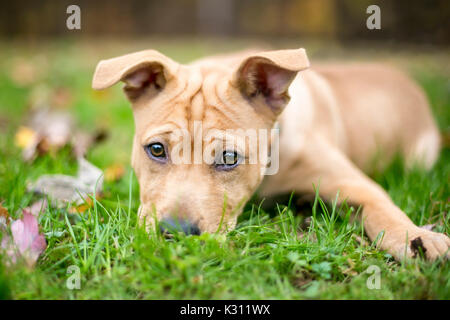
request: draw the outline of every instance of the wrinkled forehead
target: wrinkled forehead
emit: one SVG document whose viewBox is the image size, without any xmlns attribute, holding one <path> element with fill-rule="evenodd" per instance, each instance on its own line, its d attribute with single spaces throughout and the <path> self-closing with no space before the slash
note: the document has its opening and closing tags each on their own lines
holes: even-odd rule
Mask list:
<svg viewBox="0 0 450 320">
<path fill-rule="evenodd" d="M 241 130 L 258 129 L 266 125 L 253 109 L 237 91 L 230 89 L 227 75 L 224 71 L 214 72 L 205 72 L 198 68 L 192 67 L 182 71 L 177 81 L 177 88 L 145 104 L 139 106 L 139 110 L 135 111 L 136 133 L 142 145 L 148 142 L 155 136 L 176 136 L 182 134 L 188 134 L 193 137 L 200 135 L 204 138 L 210 137 L 217 139 L 238 138 L 249 134 Z"/>
</svg>

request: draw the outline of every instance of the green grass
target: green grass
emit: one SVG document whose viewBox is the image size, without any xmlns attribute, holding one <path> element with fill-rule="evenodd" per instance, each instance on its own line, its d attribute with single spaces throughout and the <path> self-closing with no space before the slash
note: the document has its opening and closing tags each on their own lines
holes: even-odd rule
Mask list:
<svg viewBox="0 0 450 320">
<path fill-rule="evenodd" d="M 82 128 L 93 132 L 99 125 L 110 132 L 109 140 L 89 151 L 88 160 L 102 168 L 117 163 L 126 164 L 126 173 L 120 181 L 104 185 L 104 197 L 82 214 L 70 214 L 66 208 L 50 208 L 40 215 L 39 222 L 49 245 L 33 270 L 21 265 L 11 268 L 0 265 L 0 298 L 31 299 L 307 299 L 450 299 L 450 264 L 441 261 L 430 263 L 419 260 L 409 264 L 396 263 L 387 253 L 378 250 L 365 238 L 360 223 L 349 221 L 349 214 L 357 209 L 333 204 L 324 205 L 318 198 L 306 211 L 312 212 L 309 224 L 293 199 L 261 208 L 261 200 L 256 197 L 246 206 L 236 229 L 227 235 L 205 234 L 198 236 L 182 236 L 167 241 L 157 234 L 147 235 L 137 223 L 139 188 L 129 163 L 133 125 L 132 114 L 118 87 L 103 94 L 93 93 L 89 86 L 95 60 L 137 49 L 130 44 L 129 50 L 99 49 L 55 42 L 33 55 L 24 47 L 7 44 L 0 63 L 0 120 L 4 119 L 0 132 L 0 200 L 14 218 L 18 217 L 21 209 L 31 204 L 37 197 L 26 192 L 26 184 L 44 173 L 75 173 L 76 162 L 67 149 L 38 159 L 31 165 L 22 162 L 20 151 L 13 143 L 15 130 L 26 119 L 28 105 L 34 94 L 43 88 L 69 88 L 72 96 L 70 105 Z M 407 172 L 399 158 L 384 172 L 375 174 L 374 178 L 387 190 L 395 202 L 419 225 L 437 223 L 437 231 L 450 233 L 449 212 L 450 149 L 446 148 L 442 153 L 437 164 L 429 173 L 414 169 Z M 449 74 L 431 53 L 417 58 L 405 57 L 411 61 L 407 66 L 428 94 L 441 130 L 448 130 L 450 125 L 450 88 Z M 17 57 L 23 57 L 42 67 L 42 77 L 32 84 L 20 86 L 10 78 L 10 69 Z M 185 44 L 161 43 L 160 47 L 169 55 L 182 61 L 223 48 L 196 44 L 190 47 Z M 70 265 L 79 266 L 81 274 L 81 290 L 69 290 L 66 285 Z M 381 289 L 369 290 L 366 284 L 369 275 L 366 271 L 373 264 L 381 269 Z M 404 64 L 404 56 L 397 56 Z"/>
</svg>

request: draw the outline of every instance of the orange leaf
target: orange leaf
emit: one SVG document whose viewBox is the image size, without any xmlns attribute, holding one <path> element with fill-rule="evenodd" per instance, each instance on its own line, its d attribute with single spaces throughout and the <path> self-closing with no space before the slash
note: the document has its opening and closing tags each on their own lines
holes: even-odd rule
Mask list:
<svg viewBox="0 0 450 320">
<path fill-rule="evenodd" d="M 9 213 L 7 209 L 2 206 L 2 204 L 0 204 L 0 223 L 5 222 L 3 223 L 8 224 L 9 222 Z"/>
<path fill-rule="evenodd" d="M 110 166 L 105 169 L 104 174 L 105 180 L 108 182 L 112 182 L 117 181 L 121 179 L 125 173 L 125 169 L 123 165 L 117 164 Z"/>
<path fill-rule="evenodd" d="M 93 207 L 94 203 L 92 199 L 90 197 L 86 199 L 84 203 L 76 206 L 72 206 L 69 210 L 69 213 L 75 214 L 78 213 L 83 213 L 89 209 Z M 100 200 L 101 198 L 100 196 L 96 196 L 96 200 Z"/>
</svg>

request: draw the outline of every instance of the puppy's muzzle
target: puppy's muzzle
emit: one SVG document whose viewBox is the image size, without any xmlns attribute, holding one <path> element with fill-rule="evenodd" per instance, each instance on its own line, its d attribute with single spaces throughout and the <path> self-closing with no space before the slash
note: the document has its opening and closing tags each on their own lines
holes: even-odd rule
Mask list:
<svg viewBox="0 0 450 320">
<path fill-rule="evenodd" d="M 179 218 L 174 218 L 170 217 L 160 221 L 159 225 L 161 233 L 167 237 L 169 237 L 174 234 L 181 232 L 185 233 L 187 235 L 200 235 L 200 230 L 197 224 L 193 223 L 187 219 Z"/>
</svg>

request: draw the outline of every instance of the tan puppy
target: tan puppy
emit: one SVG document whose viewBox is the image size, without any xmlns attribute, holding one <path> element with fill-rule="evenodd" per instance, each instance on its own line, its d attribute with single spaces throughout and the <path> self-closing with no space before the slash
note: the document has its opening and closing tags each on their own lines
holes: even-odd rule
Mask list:
<svg viewBox="0 0 450 320">
<path fill-rule="evenodd" d="M 401 152 L 409 163 L 418 161 L 429 168 L 436 160 L 439 150 L 439 135 L 423 92 L 406 77 L 393 69 L 378 65 L 352 65 L 320 66 L 311 69 L 304 49 L 253 53 L 249 52 L 200 60 L 188 65 L 181 65 L 158 52 L 149 50 L 102 61 L 98 64 L 93 81 L 93 89 L 104 89 L 120 81 L 125 83 L 124 91 L 132 103 L 136 128 L 133 147 L 132 164 L 140 184 L 140 218 L 151 226 L 156 219 L 180 227 L 187 233 L 213 232 L 233 228 L 244 204 L 260 186 L 262 196 L 285 192 L 314 193 L 313 185 L 320 186 L 320 195 L 328 200 L 334 199 L 339 191 L 339 200 L 363 206 L 362 217 L 366 233 L 372 240 L 383 232 L 381 247 L 398 259 L 416 256 L 419 247 L 430 260 L 448 254 L 450 239 L 445 235 L 419 228 L 394 204 L 385 191 L 363 173 L 371 167 L 375 156 L 381 168 L 397 152 Z M 258 162 L 248 161 L 257 154 L 245 130 L 257 132 L 271 131 L 267 139 L 257 136 L 258 150 L 270 150 L 277 144 L 280 156 L 259 151 Z M 265 175 L 265 168 L 274 163 L 280 168 L 276 174 Z M 273 132 L 274 125 L 280 128 L 279 142 Z M 206 158 L 196 159 L 199 152 Z"/>
</svg>

